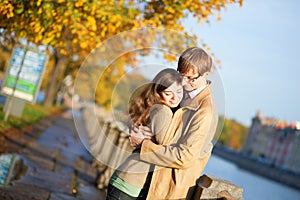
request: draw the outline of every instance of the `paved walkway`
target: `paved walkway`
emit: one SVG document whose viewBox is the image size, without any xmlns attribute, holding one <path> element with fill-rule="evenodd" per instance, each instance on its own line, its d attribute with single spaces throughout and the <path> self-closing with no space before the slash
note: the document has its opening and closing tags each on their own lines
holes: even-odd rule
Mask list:
<svg viewBox="0 0 300 200">
<path fill-rule="evenodd" d="M 95 187 L 96 172 L 95 168 L 91 165 L 92 158 L 85 148 L 82 144 L 77 134 L 73 120 L 68 112 L 61 115 L 53 116 L 45 119 L 39 124 L 28 131 L 20 130 L 23 134 L 23 139 L 18 140 L 7 136 L 3 136 L 9 141 L 11 148 L 10 153 L 16 153 L 24 162 L 24 166 L 23 171 L 19 178 L 8 185 L 0 185 L 0 200 L 12 199 L 25 200 L 29 199 L 48 200 L 71 200 L 75 199 L 90 200 L 100 200 L 105 199 L 105 192 L 100 190 Z M 41 135 L 37 137 L 38 131 L 43 129 Z M 3 135 L 6 133 L 0 133 Z"/>
</svg>

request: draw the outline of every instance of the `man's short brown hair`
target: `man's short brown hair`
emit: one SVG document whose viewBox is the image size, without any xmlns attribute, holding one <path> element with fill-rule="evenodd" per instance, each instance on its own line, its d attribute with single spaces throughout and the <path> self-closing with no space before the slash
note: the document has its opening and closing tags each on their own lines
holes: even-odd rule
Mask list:
<svg viewBox="0 0 300 200">
<path fill-rule="evenodd" d="M 189 70 L 192 69 L 196 69 L 200 75 L 204 74 L 206 72 L 210 72 L 212 65 L 212 58 L 202 49 L 198 47 L 192 47 L 185 50 L 180 57 L 178 63 L 177 71 L 178 71 L 183 74 Z"/>
</svg>

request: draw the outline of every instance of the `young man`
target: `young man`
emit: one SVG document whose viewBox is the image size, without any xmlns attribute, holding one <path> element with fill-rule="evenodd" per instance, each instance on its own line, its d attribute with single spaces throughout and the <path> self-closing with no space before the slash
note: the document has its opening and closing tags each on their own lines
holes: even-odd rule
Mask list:
<svg viewBox="0 0 300 200">
<path fill-rule="evenodd" d="M 211 82 L 206 79 L 212 67 L 212 58 L 202 49 L 195 46 L 184 51 L 180 57 L 178 62 L 178 66 L 177 70 L 182 74 L 185 93 L 186 98 L 182 101 L 181 108 L 174 113 L 173 119 L 165 137 L 167 137 L 164 144 L 159 145 L 146 138 L 141 138 L 139 131 L 131 131 L 130 142 L 132 146 L 141 146 L 140 155 L 140 160 L 150 163 L 155 164 L 156 168 L 153 174 L 148 194 L 147 199 L 190 199 L 194 191 L 196 181 L 200 176 L 204 169 L 211 154 L 213 145 L 212 140 L 217 127 L 218 117 L 212 96 L 211 87 Z"/>
</svg>

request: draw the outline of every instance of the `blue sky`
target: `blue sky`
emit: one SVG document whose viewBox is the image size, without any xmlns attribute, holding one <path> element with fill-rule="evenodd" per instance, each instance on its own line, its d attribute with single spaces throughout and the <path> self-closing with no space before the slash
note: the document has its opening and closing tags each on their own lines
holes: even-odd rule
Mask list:
<svg viewBox="0 0 300 200">
<path fill-rule="evenodd" d="M 186 26 L 189 33 L 197 34 L 198 38 L 208 44 L 214 54 L 221 60 L 222 64 L 219 72 L 223 81 L 225 96 L 225 112 L 227 118 L 233 118 L 246 125 L 251 125 L 251 118 L 256 115 L 257 110 L 261 112 L 263 117 L 273 117 L 285 121 L 291 122 L 300 121 L 300 66 L 299 62 L 300 56 L 300 21 L 300 14 L 298 10 L 300 6 L 300 1 L 296 0 L 288 0 L 284 1 L 276 0 L 245 0 L 242 8 L 236 5 L 228 7 L 221 12 L 221 21 L 215 21 L 216 16 L 212 17 L 210 24 L 196 25 L 196 21 L 191 19 L 187 20 Z"/>
</svg>

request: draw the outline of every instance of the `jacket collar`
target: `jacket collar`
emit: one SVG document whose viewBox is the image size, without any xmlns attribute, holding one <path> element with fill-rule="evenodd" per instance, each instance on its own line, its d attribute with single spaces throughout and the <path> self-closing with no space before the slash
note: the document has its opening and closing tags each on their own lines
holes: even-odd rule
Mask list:
<svg viewBox="0 0 300 200">
<path fill-rule="evenodd" d="M 212 84 L 210 80 L 207 80 L 207 85 L 189 104 L 181 108 L 188 108 L 186 109 L 196 110 L 200 107 L 202 99 L 204 99 L 206 96 L 211 95 L 211 84 Z"/>
</svg>

